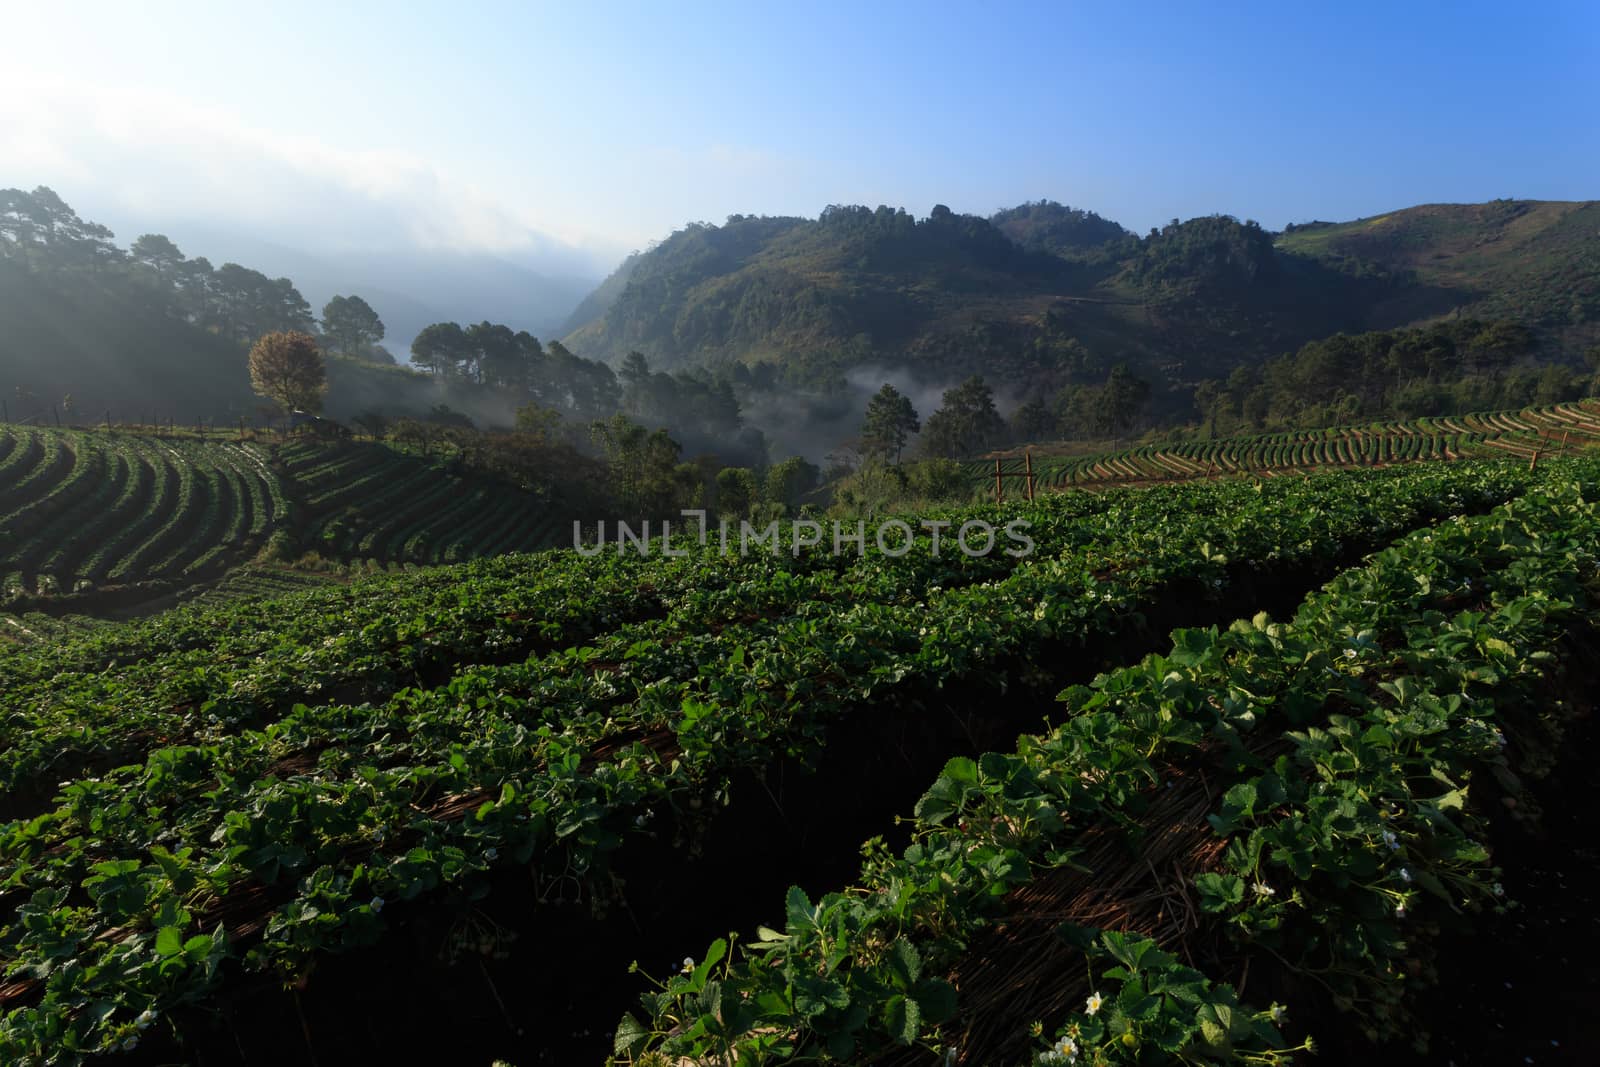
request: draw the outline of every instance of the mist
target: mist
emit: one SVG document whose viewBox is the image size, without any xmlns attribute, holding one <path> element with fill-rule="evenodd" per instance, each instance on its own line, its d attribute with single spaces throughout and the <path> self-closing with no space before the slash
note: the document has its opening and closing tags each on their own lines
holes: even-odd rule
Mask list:
<svg viewBox="0 0 1600 1067">
<path fill-rule="evenodd" d="M 944 393 L 960 384 L 960 380 L 920 376 L 912 367 L 866 364 L 846 371 L 843 389 L 825 390 L 783 388 L 770 392 L 751 392 L 741 397 L 742 415 L 747 425 L 762 429 L 768 441 L 769 451 L 774 461 L 794 454 L 824 466 L 829 455 L 859 439 L 868 401 L 887 383 L 910 399 L 920 420 L 924 421 L 941 406 Z M 997 408 L 1007 416 L 1025 399 L 1016 388 L 993 386 Z M 907 455 L 915 453 L 917 434 L 907 441 Z"/>
<path fill-rule="evenodd" d="M 490 320 L 547 339 L 558 336 L 561 325 L 587 293 L 598 284 L 599 276 L 568 256 L 552 259 L 548 273 L 497 254 L 449 249 L 392 248 L 386 251 L 316 250 L 279 244 L 236 229 L 206 224 L 177 224 L 155 230 L 172 238 L 187 255 L 203 255 L 216 264 L 232 260 L 274 277 L 289 276 L 317 315 L 333 295 L 359 295 L 377 311 L 387 330 L 382 344 L 404 364 L 411 342 L 426 324 L 449 321 L 467 324 Z M 147 230 L 123 227 L 118 236 Z"/>
</svg>

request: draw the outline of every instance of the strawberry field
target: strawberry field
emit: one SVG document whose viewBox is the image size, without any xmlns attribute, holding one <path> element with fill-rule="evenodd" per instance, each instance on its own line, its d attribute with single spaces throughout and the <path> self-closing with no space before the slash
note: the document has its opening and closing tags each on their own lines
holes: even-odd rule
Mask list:
<svg viewBox="0 0 1600 1067">
<path fill-rule="evenodd" d="M 560 542 L 571 531 L 526 495 L 487 479 L 447 475 L 440 464 L 381 444 L 296 442 L 278 450 L 280 469 L 302 501 L 305 520 L 301 542 L 327 556 L 381 562 L 447 563 L 514 551 L 529 551 Z"/>
<path fill-rule="evenodd" d="M 559 541 L 555 516 L 531 496 L 484 477 L 449 472 L 442 463 L 377 444 L 295 441 L 280 445 L 190 435 L 0 427 L 0 604 L 8 603 L 26 617 L 0 622 L 0 635 L 15 642 L 52 639 L 64 629 L 55 619 L 71 610 L 113 607 L 211 583 L 255 556 L 276 534 L 288 552 L 312 551 L 327 559 L 362 564 L 366 569 L 461 561 L 504 552 L 538 549 Z"/>
<path fill-rule="evenodd" d="M 1600 408 L 1590 401 L 1518 410 L 1378 423 L 1365 426 L 1323 429 L 1139 447 L 1115 453 L 1068 457 L 1032 456 L 1038 486 L 1095 488 L 1243 474 L 1269 477 L 1315 469 L 1382 466 L 1407 462 L 1507 455 L 1531 461 L 1535 455 L 1558 455 L 1600 439 Z M 974 482 L 993 488 L 994 459 L 966 464 Z M 1021 466 L 1012 456 L 1004 468 L 1014 476 Z M 1018 489 L 1014 481 L 1007 493 Z"/>
<path fill-rule="evenodd" d="M 158 579 L 178 581 L 209 577 L 260 545 L 271 530 L 286 520 L 288 510 L 280 484 L 268 469 L 266 451 L 250 443 L 200 442 L 135 435 L 0 427 L 0 575 L 6 598 L 68 594 L 100 586 Z"/>
<path fill-rule="evenodd" d="M 898 857 L 870 843 L 857 885 L 813 900 L 798 888 L 734 955 L 724 939 L 688 958 L 617 1031 L 619 1059 L 643 1063 L 650 1047 L 711 1062 L 762 1062 L 823 1056 L 870 1063 L 1000 1063 L 1261 1061 L 1314 1048 L 1288 1002 L 1304 999 L 1314 1013 L 1332 1007 L 1376 1042 L 1426 1043 L 1409 988 L 1441 979 L 1432 961 L 1447 927 L 1466 933 L 1461 913 L 1504 912 L 1505 892 L 1488 847 L 1488 818 L 1502 800 L 1526 797 L 1523 776 L 1545 774 L 1573 709 L 1549 700 L 1558 658 L 1574 626 L 1593 621 L 1600 516 L 1574 485 L 1542 489 L 1483 516 L 1455 520 L 1411 535 L 1308 598 L 1290 620 L 1255 619 L 1174 633 L 1172 650 L 1062 692 L 1062 723 L 1008 751 L 951 760 L 916 806 L 911 845 Z M 1254 962 L 1255 1007 L 1235 991 Z"/>
<path fill-rule="evenodd" d="M 1306 1045 L 1306 1021 L 1335 1005 L 1385 1041 L 1413 1025 L 1399 971 L 1423 980 L 1454 912 L 1500 907 L 1482 812 L 1552 767 L 1568 709 L 1548 698 L 1563 637 L 1588 627 L 1596 548 L 1592 461 L 1417 465 L 1254 483 L 1224 480 L 967 509 L 936 517 L 1031 522 L 1032 556 L 936 554 L 926 532 L 906 556 L 816 548 L 750 557 L 522 554 L 177 611 L 0 655 L 0 1061 L 67 1064 L 110 1051 L 151 1062 L 308 1062 L 363 1057 L 572 1062 L 1067 1062 L 1068 1046 L 1124 1062 L 1264 1056 Z"/>
</svg>

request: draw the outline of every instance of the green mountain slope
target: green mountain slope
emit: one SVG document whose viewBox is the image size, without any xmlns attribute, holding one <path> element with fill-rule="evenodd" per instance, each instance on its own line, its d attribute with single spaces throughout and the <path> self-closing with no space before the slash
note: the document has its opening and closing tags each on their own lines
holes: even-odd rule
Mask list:
<svg viewBox="0 0 1600 1067">
<path fill-rule="evenodd" d="M 0 392 L 8 420 L 38 425 L 75 424 L 175 422 L 181 426 L 202 420 L 233 427 L 242 416 L 257 424 L 272 407 L 251 391 L 247 367 L 247 344 L 187 321 L 166 295 L 122 271 L 29 271 L 15 260 L 0 256 Z M 410 369 L 329 355 L 324 414 L 345 421 L 367 411 L 422 416 L 441 403 L 489 424 L 510 424 L 515 403 L 490 388 L 466 381 L 446 380 Z"/>
<path fill-rule="evenodd" d="M 797 363 L 810 373 L 912 351 L 937 360 L 940 340 L 966 333 L 985 321 L 1012 322 L 1042 316 L 1054 294 L 1084 289 L 1090 282 L 1073 280 L 1080 271 L 1057 257 L 1022 249 L 983 220 L 939 212 L 920 223 L 902 210 L 831 207 L 820 219 L 733 217 L 723 226 L 691 226 L 677 232 L 632 264 L 632 275 L 605 315 L 570 334 L 568 346 L 590 357 L 618 358 L 636 348 L 660 366 L 774 359 Z"/>
<path fill-rule="evenodd" d="M 1175 223 L 1140 239 L 1094 214 L 1043 201 L 1004 211 L 988 220 L 936 210 L 918 221 L 903 210 L 831 207 L 817 219 L 732 217 L 724 226 L 692 225 L 631 260 L 592 297 L 566 343 L 585 356 L 615 360 L 636 349 L 661 366 L 778 360 L 798 382 L 825 379 L 862 364 L 900 364 L 943 379 L 974 372 L 1030 388 L 1101 379 L 1110 365 L 1125 361 L 1165 381 L 1218 377 L 1333 333 L 1409 324 L 1467 308 L 1478 315 L 1526 318 L 1547 344 L 1573 355 L 1600 312 L 1600 205 L 1527 202 L 1418 208 L 1342 225 L 1315 224 L 1281 235 L 1220 215 Z"/>
<path fill-rule="evenodd" d="M 641 257 L 641 253 L 636 252 L 631 255 L 580 302 L 564 323 L 562 332 L 569 334 L 603 317 L 621 295 Z"/>
<path fill-rule="evenodd" d="M 1560 333 L 1571 327 L 1593 327 L 1600 319 L 1600 203 L 1499 200 L 1483 204 L 1430 204 L 1339 224 L 1316 223 L 1292 228 L 1277 241 L 1281 250 L 1329 261 L 1356 259 L 1414 273 L 1417 285 L 1373 309 L 1375 327 L 1401 325 L 1429 315 L 1456 311 L 1481 317 L 1514 317 Z"/>
</svg>

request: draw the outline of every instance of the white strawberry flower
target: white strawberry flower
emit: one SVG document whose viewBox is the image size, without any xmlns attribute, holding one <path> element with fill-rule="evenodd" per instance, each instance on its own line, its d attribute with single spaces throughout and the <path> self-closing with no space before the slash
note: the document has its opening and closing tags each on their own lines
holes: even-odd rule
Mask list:
<svg viewBox="0 0 1600 1067">
<path fill-rule="evenodd" d="M 1103 1003 L 1103 997 L 1096 991 L 1089 996 L 1086 1001 L 1086 1014 L 1093 1016 L 1097 1013 Z"/>
</svg>

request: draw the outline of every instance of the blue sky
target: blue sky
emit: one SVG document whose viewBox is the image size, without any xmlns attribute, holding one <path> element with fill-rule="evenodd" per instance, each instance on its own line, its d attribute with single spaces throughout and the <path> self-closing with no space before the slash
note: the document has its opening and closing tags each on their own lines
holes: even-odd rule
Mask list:
<svg viewBox="0 0 1600 1067">
<path fill-rule="evenodd" d="M 347 4 L 32 4 L 7 11 L 8 39 L 59 42 L 32 54 L 9 46 L 0 77 L 0 184 L 49 184 L 86 213 L 112 222 L 221 221 L 292 242 L 363 247 L 434 245 L 576 257 L 596 270 L 689 220 L 719 220 L 730 213 L 817 214 L 827 203 L 890 203 L 924 215 L 935 202 L 979 214 L 1041 196 L 1096 210 L 1135 229 L 1218 210 L 1279 227 L 1291 221 L 1358 217 L 1422 201 L 1600 197 L 1600 5 L 1107 3 Z"/>
</svg>

